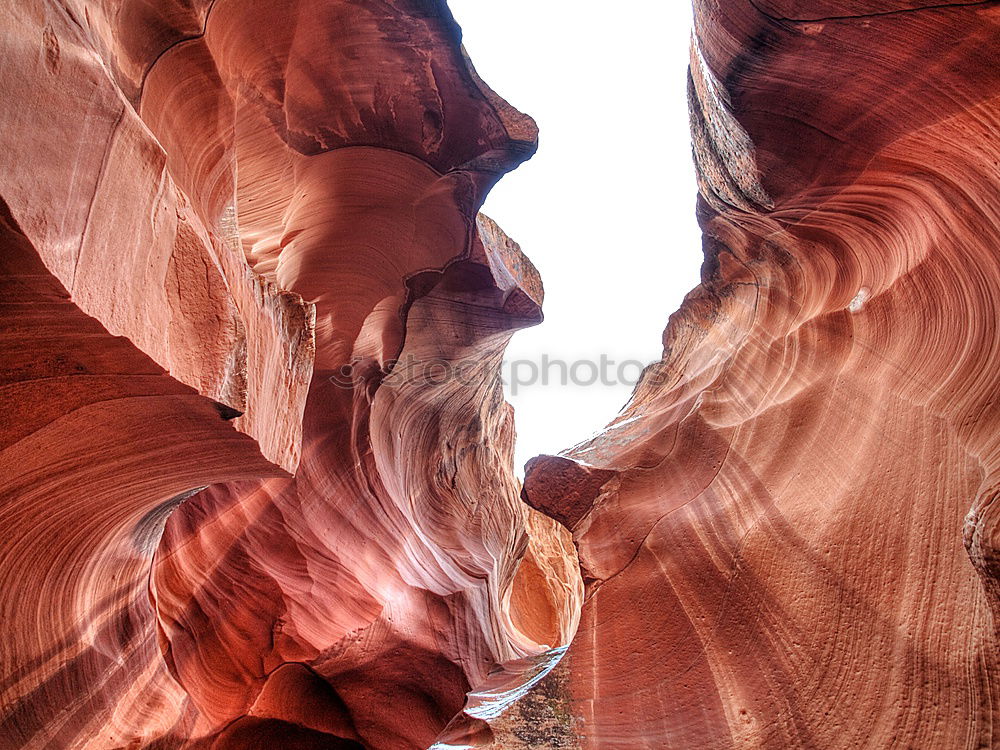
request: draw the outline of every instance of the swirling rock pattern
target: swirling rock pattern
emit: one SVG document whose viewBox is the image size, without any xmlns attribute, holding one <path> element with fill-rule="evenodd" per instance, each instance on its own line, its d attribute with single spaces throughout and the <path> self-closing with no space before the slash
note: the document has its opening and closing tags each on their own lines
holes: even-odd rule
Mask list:
<svg viewBox="0 0 1000 750">
<path fill-rule="evenodd" d="M 460 48 L 459 30 L 443 2 L 430 1 L 70 2 L 16 3 L 0 18 L 4 91 L 12 105 L 0 112 L 4 144 L 0 174 L 3 311 L 0 327 L 5 415 L 0 427 L 1 748 L 415 748 L 489 740 L 489 720 L 555 664 L 577 628 L 583 585 L 567 530 L 523 503 L 512 465 L 513 424 L 499 378 L 500 356 L 514 330 L 540 321 L 541 282 L 516 245 L 477 211 L 492 183 L 535 151 L 536 129 L 481 82 Z M 462 368 L 462 378 L 435 378 L 435 368 Z"/>
<path fill-rule="evenodd" d="M 997 342 L 1000 152 L 1000 13 L 995 2 L 936 4 L 887 0 L 697 0 L 689 92 L 706 256 L 702 281 L 667 325 L 663 361 L 649 369 L 620 417 L 597 439 L 529 463 L 523 489 L 512 472 L 513 419 L 497 373 L 512 332 L 541 320 L 542 283 L 517 246 L 478 210 L 494 181 L 535 151 L 536 128 L 476 77 L 449 11 L 439 0 L 41 1 L 11 4 L 0 17 L 0 80 L 10 105 L 0 110 L 0 387 L 5 402 L 0 437 L 0 748 L 115 749 L 530 747 L 595 748 L 991 748 L 1000 743 L 1000 539 Z"/>
<path fill-rule="evenodd" d="M 697 0 L 690 83 L 692 128 L 701 190 L 699 217 L 704 233 L 703 281 L 671 319 L 664 336 L 664 360 L 646 372 L 630 403 L 602 435 L 560 456 L 535 459 L 524 483 L 528 501 L 571 527 L 587 586 L 581 626 L 567 658 L 565 683 L 585 748 L 990 748 L 1000 746 L 1000 571 L 997 332 L 1000 231 L 1000 67 L 1000 10 L 995 3 L 926 4 L 905 2 Z"/>
</svg>

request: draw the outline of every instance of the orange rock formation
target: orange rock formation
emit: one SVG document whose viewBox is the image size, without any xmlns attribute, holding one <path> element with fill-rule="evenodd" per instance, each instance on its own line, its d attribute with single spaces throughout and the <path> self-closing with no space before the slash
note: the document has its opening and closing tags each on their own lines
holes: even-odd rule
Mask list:
<svg viewBox="0 0 1000 750">
<path fill-rule="evenodd" d="M 541 283 L 514 243 L 477 212 L 491 184 L 535 150 L 536 129 L 480 81 L 459 46 L 459 30 L 443 2 L 155 2 L 26 3 L 7 9 L 0 22 L 7 101 L 2 113 L 3 381 L 6 417 L 0 425 L 0 584 L 2 705 L 0 744 L 3 748 L 324 747 L 416 748 L 490 735 L 484 722 L 556 660 L 576 629 L 582 585 L 566 530 L 522 503 L 512 464 L 513 425 L 499 378 L 500 355 L 514 329 L 540 321 Z M 476 361 L 460 381 L 429 377 L 425 365 Z"/>
<path fill-rule="evenodd" d="M 537 458 L 524 481 L 528 501 L 571 527 L 587 587 L 580 630 L 569 652 L 567 686 L 586 749 L 867 748 L 983 750 L 1000 746 L 1000 437 L 998 317 L 1000 313 L 1000 66 L 1000 7 L 995 3 L 932 4 L 894 0 L 697 0 L 689 90 L 705 254 L 702 282 L 665 329 L 663 362 L 647 370 L 630 403 L 602 435 L 559 458 Z"/>
<path fill-rule="evenodd" d="M 509 336 L 541 319 L 542 283 L 517 246 L 477 210 L 495 181 L 535 151 L 536 127 L 480 82 L 460 46 L 460 32 L 442 0 L 69 0 L 11 4 L 0 17 L 0 139 L 0 381 L 4 402 L 0 440 L 0 749 L 446 748 L 489 744 L 491 719 L 534 685 L 563 712 L 559 743 L 590 749 L 987 748 L 1000 744 L 1000 545 L 997 333 L 1000 275 L 1000 66 L 1000 11 L 994 2 L 925 5 L 901 0 L 697 0 L 690 83 L 692 122 L 706 260 L 702 282 L 666 327 L 663 362 L 649 369 L 620 418 L 592 442 L 530 462 L 523 490 L 512 472 L 513 419 L 497 373 Z"/>
</svg>

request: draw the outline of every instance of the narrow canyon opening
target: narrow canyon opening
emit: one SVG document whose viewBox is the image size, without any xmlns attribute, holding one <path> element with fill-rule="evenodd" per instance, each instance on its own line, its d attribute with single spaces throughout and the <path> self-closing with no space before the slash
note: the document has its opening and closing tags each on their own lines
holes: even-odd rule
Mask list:
<svg viewBox="0 0 1000 750">
<path fill-rule="evenodd" d="M 695 216 L 696 185 L 686 91 L 693 14 L 688 3 L 634 3 L 627 12 L 611 12 L 566 0 L 515 0 L 502 7 L 473 0 L 454 0 L 449 5 L 463 31 L 463 44 L 479 73 L 500 95 L 537 120 L 539 131 L 539 152 L 493 187 L 482 210 L 516 240 L 539 271 L 546 289 L 543 324 L 518 332 L 507 348 L 503 373 L 508 401 L 514 406 L 517 434 L 514 465 L 519 474 L 532 456 L 561 451 L 597 433 L 625 406 L 643 366 L 661 360 L 664 323 L 700 280 L 701 234 Z"/>
<path fill-rule="evenodd" d="M 687 21 L 658 5 L 418 0 L 23 0 L 0 13 L 0 470 L 0 750 L 661 750 L 829 750 L 998 747 L 1000 720 L 1000 294 L 1000 15 L 994 2 L 925 5 L 916 0 L 695 0 L 689 59 Z M 452 10 L 467 27 L 470 58 Z"/>
</svg>

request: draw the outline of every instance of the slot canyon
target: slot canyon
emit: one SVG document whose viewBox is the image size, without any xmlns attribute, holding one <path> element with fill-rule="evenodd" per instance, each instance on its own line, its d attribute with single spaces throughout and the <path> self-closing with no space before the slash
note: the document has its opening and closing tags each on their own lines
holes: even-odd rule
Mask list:
<svg viewBox="0 0 1000 750">
<path fill-rule="evenodd" d="M 480 210 L 491 188 L 538 149 L 538 127 L 479 78 L 445 0 L 8 0 L 0 17 L 0 614 L 0 750 L 449 750 L 783 750 L 987 750 L 1000 744 L 1000 3 L 911 0 L 695 0 L 687 92 L 704 259 L 701 282 L 665 324 L 662 360 L 648 367 L 618 417 L 594 438 L 528 461 L 522 482 L 514 468 L 515 413 L 505 400 L 500 365 L 512 335 L 542 322 L 543 281 L 517 243 Z M 581 125 L 609 149 L 616 139 L 658 139 L 657 124 L 602 110 L 598 91 Z M 578 13 L 631 13 L 634 7 L 579 3 Z"/>
</svg>

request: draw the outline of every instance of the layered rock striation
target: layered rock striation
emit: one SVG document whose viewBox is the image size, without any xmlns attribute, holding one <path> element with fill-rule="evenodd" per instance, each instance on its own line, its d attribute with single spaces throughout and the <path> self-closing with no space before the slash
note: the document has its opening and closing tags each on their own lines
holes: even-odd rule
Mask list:
<svg viewBox="0 0 1000 750">
<path fill-rule="evenodd" d="M 8 103 L 0 114 L 0 392 L 0 748 L 204 749 L 502 747 L 651 748 L 990 748 L 1000 742 L 1000 576 L 996 375 L 1000 228 L 999 10 L 995 2 L 936 4 L 882 0 L 697 0 L 689 89 L 705 256 L 702 282 L 668 323 L 662 362 L 648 369 L 621 416 L 594 440 L 529 463 L 523 489 L 512 471 L 513 419 L 498 374 L 504 348 L 515 330 L 541 321 L 542 283 L 515 243 L 478 211 L 493 183 L 535 151 L 536 127 L 482 83 L 463 52 L 456 23 L 440 0 L 74 1 L 17 3 L 0 15 L 0 78 Z M 497 740 L 488 722 L 535 687 L 501 722 Z"/>
<path fill-rule="evenodd" d="M 997 480 L 1000 458 L 997 359 L 1000 267 L 1000 67 L 1000 10 L 996 3 L 933 4 L 903 2 L 698 0 L 690 72 L 690 104 L 705 251 L 702 285 L 691 292 L 664 332 L 664 361 L 646 371 L 631 401 L 602 435 L 557 457 L 541 457 L 529 465 L 524 489 L 529 503 L 571 527 L 587 588 L 580 629 L 568 655 L 566 685 L 586 748 L 950 748 L 983 749 L 1000 744 L 1000 587 Z"/>
<path fill-rule="evenodd" d="M 503 398 L 498 361 L 513 330 L 540 321 L 541 283 L 514 243 L 477 211 L 491 185 L 536 148 L 536 128 L 481 83 L 460 47 L 459 30 L 443 2 L 233 2 L 155 3 L 123 2 L 26 3 L 4 11 L 0 34 L 7 107 L 2 111 L 3 313 L 0 331 L 6 413 L 0 428 L 0 583 L 2 702 L 0 747 L 64 748 L 427 747 L 436 741 L 479 741 L 491 736 L 485 722 L 556 661 L 576 629 L 582 585 L 566 530 L 522 503 L 512 465 L 513 417 Z M 470 364 L 460 379 L 440 379 L 432 369 Z"/>
</svg>

